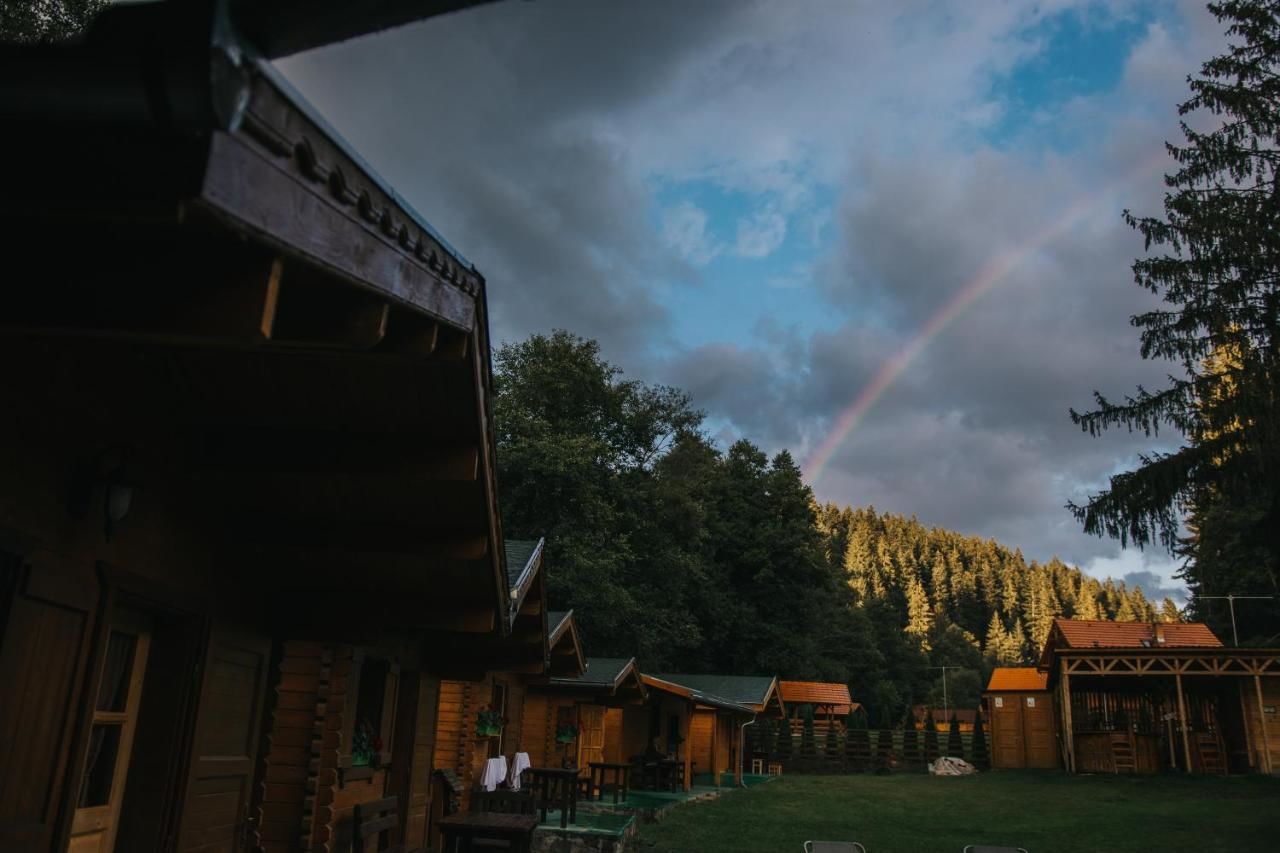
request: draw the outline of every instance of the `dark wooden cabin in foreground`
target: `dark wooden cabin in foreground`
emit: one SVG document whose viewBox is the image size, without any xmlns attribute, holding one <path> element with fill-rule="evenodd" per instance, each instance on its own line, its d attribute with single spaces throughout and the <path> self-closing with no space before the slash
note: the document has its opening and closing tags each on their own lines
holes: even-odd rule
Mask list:
<svg viewBox="0 0 1280 853">
<path fill-rule="evenodd" d="M 993 764 L 998 767 L 1064 767 L 1073 772 L 1146 773 L 1173 770 L 1190 773 L 1276 773 L 1280 767 L 1280 649 L 1227 648 L 1203 623 L 1116 622 L 1055 619 L 1037 668 L 996 669 L 983 699 L 991 722 Z"/>
<path fill-rule="evenodd" d="M 514 608 L 495 498 L 490 362 L 484 278 L 346 145 L 256 54 L 311 46 L 466 4 L 389 2 L 372 7 L 275 1 L 229 18 L 226 4 L 188 2 L 112 8 L 79 45 L 0 49 L 0 105 L 10 163 L 0 204 L 7 271 L 0 300 L 0 684 L 0 849 L 7 851 L 348 851 L 355 805 L 393 796 L 397 835 L 412 849 L 425 842 L 440 682 L 545 667 L 546 637 L 540 603 Z"/>
</svg>

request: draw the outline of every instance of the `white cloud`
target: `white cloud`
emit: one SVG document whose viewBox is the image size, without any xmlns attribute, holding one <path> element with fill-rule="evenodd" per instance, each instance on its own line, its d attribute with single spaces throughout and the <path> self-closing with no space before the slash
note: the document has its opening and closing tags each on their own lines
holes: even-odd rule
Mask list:
<svg viewBox="0 0 1280 853">
<path fill-rule="evenodd" d="M 699 266 L 705 266 L 722 252 L 722 248 L 708 231 L 708 214 L 692 202 L 685 201 L 677 204 L 665 210 L 662 217 L 662 235 L 666 244 L 692 263 Z"/>
<path fill-rule="evenodd" d="M 737 235 L 734 250 L 739 257 L 758 259 L 769 256 L 781 246 L 787 235 L 787 220 L 779 213 L 770 209 L 758 212 L 747 218 L 740 219 L 737 226 Z"/>
</svg>

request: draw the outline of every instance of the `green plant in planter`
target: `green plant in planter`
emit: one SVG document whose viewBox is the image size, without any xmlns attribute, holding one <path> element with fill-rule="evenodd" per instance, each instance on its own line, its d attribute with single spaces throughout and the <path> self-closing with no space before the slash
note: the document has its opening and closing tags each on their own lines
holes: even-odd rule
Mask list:
<svg viewBox="0 0 1280 853">
<path fill-rule="evenodd" d="M 484 709 L 477 714 L 476 735 L 480 737 L 500 736 L 504 722 L 500 713 L 494 710 L 488 709 Z"/>
<path fill-rule="evenodd" d="M 556 731 L 555 741 L 559 743 L 571 743 L 577 739 L 579 732 L 578 727 L 576 723 L 567 723 L 559 726 Z"/>
<path fill-rule="evenodd" d="M 360 720 L 353 731 L 351 758 L 351 766 L 356 767 L 377 767 L 378 761 L 378 753 L 381 747 L 381 741 L 374 733 L 371 724 L 366 720 Z"/>
</svg>

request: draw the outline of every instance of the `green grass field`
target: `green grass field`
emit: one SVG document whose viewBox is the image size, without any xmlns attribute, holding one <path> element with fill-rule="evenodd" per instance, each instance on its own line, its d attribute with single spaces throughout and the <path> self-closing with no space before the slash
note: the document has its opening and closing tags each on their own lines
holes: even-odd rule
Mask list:
<svg viewBox="0 0 1280 853">
<path fill-rule="evenodd" d="M 1203 851 L 1280 851 L 1280 779 L 1253 777 L 1214 778 L 1089 776 L 1007 771 L 964 777 L 932 777 L 921 774 L 826 776 L 789 776 L 706 803 L 689 804 L 672 810 L 661 823 L 642 827 L 636 849 L 656 853 L 799 853 L 806 839 L 861 841 L 870 853 L 959 853 L 967 843 L 1022 846 L 1032 853 Z"/>
</svg>

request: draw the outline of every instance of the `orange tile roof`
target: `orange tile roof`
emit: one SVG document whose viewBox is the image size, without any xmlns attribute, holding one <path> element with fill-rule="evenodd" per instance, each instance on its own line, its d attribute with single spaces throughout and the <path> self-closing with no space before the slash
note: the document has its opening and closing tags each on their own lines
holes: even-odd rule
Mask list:
<svg viewBox="0 0 1280 853">
<path fill-rule="evenodd" d="M 1011 691 L 1015 692 L 1048 690 L 1048 674 L 1033 667 L 1002 667 L 994 669 L 987 687 L 988 692 Z"/>
<path fill-rule="evenodd" d="M 823 705 L 837 705 L 844 706 L 846 715 L 852 701 L 848 686 L 844 684 L 796 681 L 779 681 L 779 688 L 783 702 L 789 705 L 793 703 Z"/>
<path fill-rule="evenodd" d="M 1204 623 L 1172 623 L 1124 622 L 1093 620 L 1079 620 L 1058 618 L 1053 623 L 1064 642 L 1061 647 L 1076 649 L 1091 648 L 1119 648 L 1222 647 L 1222 643 Z M 1163 634 L 1164 642 L 1156 642 L 1156 630 Z"/>
</svg>

